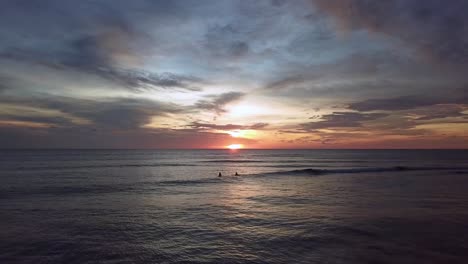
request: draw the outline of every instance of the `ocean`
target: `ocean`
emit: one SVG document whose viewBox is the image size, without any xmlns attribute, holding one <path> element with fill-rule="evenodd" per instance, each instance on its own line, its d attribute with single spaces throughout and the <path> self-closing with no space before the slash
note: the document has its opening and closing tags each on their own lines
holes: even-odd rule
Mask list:
<svg viewBox="0 0 468 264">
<path fill-rule="evenodd" d="M 0 155 L 0 263 L 306 263 L 468 263 L 468 150 L 168 150 L 1 150 Z"/>
</svg>

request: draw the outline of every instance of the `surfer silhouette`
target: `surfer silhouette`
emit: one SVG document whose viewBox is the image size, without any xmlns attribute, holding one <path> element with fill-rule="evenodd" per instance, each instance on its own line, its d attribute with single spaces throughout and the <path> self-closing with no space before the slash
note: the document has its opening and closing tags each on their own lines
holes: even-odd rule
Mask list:
<svg viewBox="0 0 468 264">
<path fill-rule="evenodd" d="M 235 176 L 239 176 L 238 172 L 235 172 Z"/>
<path fill-rule="evenodd" d="M 218 177 L 222 177 L 221 171 L 220 173 L 219 171 Z"/>
</svg>

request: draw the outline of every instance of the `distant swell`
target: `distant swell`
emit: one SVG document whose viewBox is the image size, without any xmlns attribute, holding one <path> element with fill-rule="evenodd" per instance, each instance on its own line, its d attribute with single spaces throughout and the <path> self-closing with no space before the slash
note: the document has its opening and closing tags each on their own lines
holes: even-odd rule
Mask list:
<svg viewBox="0 0 468 264">
<path fill-rule="evenodd" d="M 435 171 L 458 170 L 468 170 L 468 167 L 415 167 L 397 166 L 392 167 L 384 167 L 362 168 L 336 169 L 311 169 L 313 168 L 305 169 L 294 170 L 284 171 L 278 171 L 264 174 L 271 175 L 276 175 L 274 174 L 283 175 L 285 174 L 290 175 L 314 175 L 337 174 L 353 174 L 375 172 L 387 172 L 410 171 Z"/>
<path fill-rule="evenodd" d="M 240 180 L 239 178 L 227 177 L 220 178 L 216 177 L 208 178 L 200 179 L 151 181 L 130 183 L 120 183 L 98 184 L 81 185 L 77 186 L 72 185 L 50 186 L 40 186 L 34 187 L 28 186 L 14 187 L 16 188 L 4 187 L 0 193 L 0 198 L 15 197 L 21 197 L 38 195 L 51 196 L 78 195 L 100 195 L 110 193 L 157 193 L 159 194 L 167 192 L 172 194 L 176 193 L 172 189 L 168 189 L 165 187 L 189 186 L 222 183 L 227 183 Z"/>
<path fill-rule="evenodd" d="M 335 163 L 367 163 L 370 161 L 362 160 L 325 160 L 321 159 L 307 160 L 280 160 L 282 161 L 276 160 L 263 160 L 243 159 L 219 159 L 215 160 L 205 160 L 201 162 L 210 163 L 283 163 L 287 164 L 294 163 L 302 163 L 311 162 L 323 164 L 330 163 L 334 164 Z"/>
<path fill-rule="evenodd" d="M 137 167 L 172 167 L 199 166 L 195 164 L 170 163 L 156 163 L 154 164 L 114 164 L 116 165 L 110 164 L 104 164 L 88 165 L 66 166 L 22 166 L 7 168 L 9 170 L 19 170 L 23 171 L 36 170 L 50 170 L 83 169 L 106 168 L 114 168 Z"/>
<path fill-rule="evenodd" d="M 223 159 L 219 160 L 207 160 L 202 162 L 213 163 L 263 163 L 268 162 L 270 161 L 260 160 L 253 160 L 247 159 L 249 160 L 244 160 L 226 159 Z"/>
</svg>

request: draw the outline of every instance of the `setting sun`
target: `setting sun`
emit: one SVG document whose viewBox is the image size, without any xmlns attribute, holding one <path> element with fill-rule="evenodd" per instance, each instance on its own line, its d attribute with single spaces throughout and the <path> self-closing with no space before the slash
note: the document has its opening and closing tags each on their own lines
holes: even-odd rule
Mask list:
<svg viewBox="0 0 468 264">
<path fill-rule="evenodd" d="M 234 150 L 243 148 L 243 145 L 241 144 L 230 144 L 232 145 L 225 146 L 229 149 Z"/>
</svg>

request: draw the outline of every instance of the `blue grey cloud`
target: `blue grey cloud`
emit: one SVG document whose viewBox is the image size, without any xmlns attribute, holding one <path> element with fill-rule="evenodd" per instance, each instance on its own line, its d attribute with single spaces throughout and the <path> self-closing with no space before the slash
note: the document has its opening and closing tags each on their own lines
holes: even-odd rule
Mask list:
<svg viewBox="0 0 468 264">
<path fill-rule="evenodd" d="M 360 111 L 366 111 L 383 110 L 387 111 L 404 110 L 430 106 L 440 104 L 468 104 L 468 97 L 466 93 L 467 89 L 462 89 L 460 94 L 453 94 L 447 95 L 443 97 L 434 97 L 429 95 L 419 96 L 414 95 L 412 96 L 406 96 L 390 98 L 374 99 L 368 99 L 363 101 L 351 103 L 349 106 L 350 109 Z"/>
<path fill-rule="evenodd" d="M 222 125 L 215 124 L 211 123 L 197 122 L 192 122 L 189 126 L 193 128 L 200 129 L 209 129 L 230 130 L 241 130 L 250 129 L 257 130 L 266 128 L 269 124 L 267 123 L 256 123 L 249 125 L 228 124 Z"/>
<path fill-rule="evenodd" d="M 98 129 L 138 129 L 142 126 L 149 123 L 153 116 L 162 116 L 171 113 L 179 113 L 188 112 L 185 108 L 172 103 L 141 99 L 118 98 L 98 99 L 94 100 L 88 99 L 79 99 L 67 97 L 48 96 L 43 95 L 36 95 L 30 98 L 6 97 L 1 99 L 0 103 L 7 103 L 22 106 L 34 107 L 39 109 L 52 110 L 56 110 L 73 116 L 82 118 L 91 122 L 91 126 Z M 0 119 L 7 120 L 14 120 L 44 123 L 54 126 L 70 126 L 74 127 L 82 125 L 73 124 L 69 119 L 62 117 L 55 117 L 51 118 L 35 115 L 28 117 L 23 115 L 23 113 L 18 113 L 18 115 L 0 115 Z"/>
<path fill-rule="evenodd" d="M 338 27 L 342 30 L 364 29 L 385 34 L 399 39 L 412 46 L 427 58 L 460 66 L 466 67 L 468 60 L 468 38 L 466 26 L 468 22 L 466 14 L 468 7 L 468 2 L 463 0 L 444 1 L 436 0 L 429 0 L 422 2 L 418 0 L 395 0 L 383 1 L 361 0 L 310 0 L 315 6 L 333 16 L 337 21 Z"/>
<path fill-rule="evenodd" d="M 203 99 L 198 101 L 195 105 L 196 108 L 200 109 L 213 111 L 218 114 L 221 114 L 227 111 L 224 108 L 227 104 L 241 100 L 245 95 L 245 93 L 239 92 L 226 92 L 228 93 L 224 93 L 217 95 L 211 95 L 207 96 L 207 99 Z"/>
<path fill-rule="evenodd" d="M 388 114 L 380 113 L 370 113 L 348 112 L 334 112 L 334 113 L 321 116 L 320 120 L 313 122 L 305 123 L 301 125 L 301 130 L 312 131 L 318 129 L 343 128 L 362 127 L 362 122 L 375 120 L 381 118 L 386 117 Z"/>
</svg>

